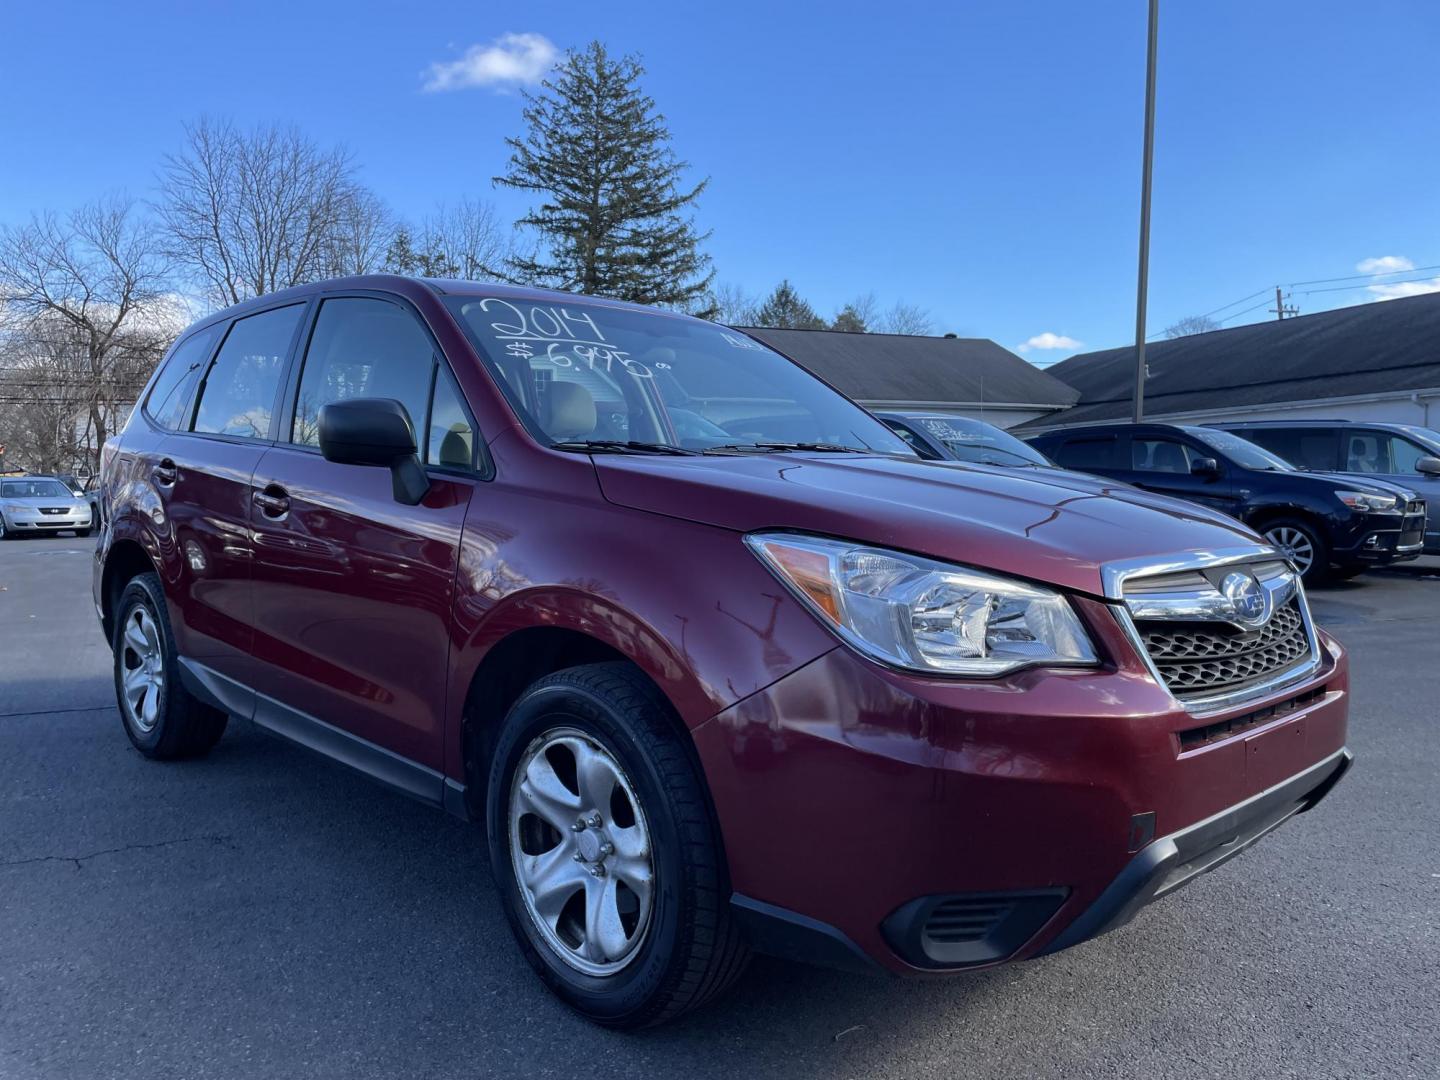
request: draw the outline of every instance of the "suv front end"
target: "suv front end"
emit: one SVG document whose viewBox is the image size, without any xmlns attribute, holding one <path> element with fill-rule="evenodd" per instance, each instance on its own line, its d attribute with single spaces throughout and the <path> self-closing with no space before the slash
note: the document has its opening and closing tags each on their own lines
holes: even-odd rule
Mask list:
<svg viewBox="0 0 1440 1080">
<path fill-rule="evenodd" d="M 755 939 L 772 952 L 836 966 L 917 972 L 967 969 L 1038 956 L 1071 946 L 1121 925 L 1141 907 L 1227 860 L 1325 795 L 1346 770 L 1347 665 L 1342 647 L 1313 625 L 1299 579 L 1273 548 L 1258 546 L 1105 566 L 1103 596 L 1066 596 L 1093 649 L 1093 664 L 1019 666 L 989 678 L 962 679 L 904 669 L 844 644 L 696 729 L 696 735 L 730 856 L 735 910 Z"/>
</svg>

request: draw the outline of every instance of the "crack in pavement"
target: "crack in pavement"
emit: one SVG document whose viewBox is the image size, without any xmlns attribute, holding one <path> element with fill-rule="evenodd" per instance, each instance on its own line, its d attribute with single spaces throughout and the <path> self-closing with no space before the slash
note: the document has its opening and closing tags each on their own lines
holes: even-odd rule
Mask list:
<svg viewBox="0 0 1440 1080">
<path fill-rule="evenodd" d="M 46 862 L 67 862 L 73 864 L 78 871 L 84 862 L 104 855 L 117 854 L 133 851 L 155 849 L 204 841 L 233 848 L 233 838 L 227 834 L 205 834 L 151 843 L 136 843 L 98 851 L 79 856 L 49 855 L 13 860 L 0 861 L 0 869 Z"/>
</svg>

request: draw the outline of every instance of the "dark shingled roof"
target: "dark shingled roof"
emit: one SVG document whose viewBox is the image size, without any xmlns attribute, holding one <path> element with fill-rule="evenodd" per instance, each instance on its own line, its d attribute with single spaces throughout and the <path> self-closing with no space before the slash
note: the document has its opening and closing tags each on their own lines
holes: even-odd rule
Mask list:
<svg viewBox="0 0 1440 1080">
<path fill-rule="evenodd" d="M 741 329 L 777 349 L 853 398 L 865 402 L 1014 405 L 1060 408 L 1073 403 L 1079 395 L 1073 389 L 992 341 L 979 339 L 746 327 Z"/>
<path fill-rule="evenodd" d="M 1440 387 L 1440 293 L 1342 308 L 1315 314 L 1209 332 L 1147 345 L 1146 415 L 1152 416 Z M 1132 409 L 1135 354 L 1133 346 L 1075 355 L 1046 370 L 1080 391 L 1080 402 L 1072 409 L 1028 426 L 1037 427 L 1049 422 L 1065 425 L 1128 418 Z"/>
</svg>

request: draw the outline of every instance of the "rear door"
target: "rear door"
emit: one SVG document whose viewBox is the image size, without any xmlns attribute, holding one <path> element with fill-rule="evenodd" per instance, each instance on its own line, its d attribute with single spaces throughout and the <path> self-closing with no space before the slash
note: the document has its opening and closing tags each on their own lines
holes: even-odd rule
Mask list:
<svg viewBox="0 0 1440 1080">
<path fill-rule="evenodd" d="M 272 440 L 285 370 L 307 305 L 300 302 L 249 315 L 230 323 L 214 357 L 202 357 L 192 379 L 179 379 L 158 398 L 151 396 L 155 419 L 179 429 L 158 439 L 135 440 L 159 503 L 161 532 L 172 544 L 177 557 L 170 562 L 179 578 L 167 588 L 179 652 L 232 679 L 248 684 L 251 675 L 252 615 L 250 596 L 251 543 L 248 529 L 251 474 Z"/>
<path fill-rule="evenodd" d="M 441 768 L 451 609 L 463 520 L 475 485 L 478 444 L 473 422 L 428 328 L 409 306 L 393 298 L 367 294 L 326 296 L 316 310 L 286 410 L 283 435 L 261 460 L 250 483 L 250 522 L 255 541 L 254 574 L 256 689 L 271 700 L 257 705 L 257 718 L 299 737 L 331 738 L 316 720 L 437 771 Z M 318 412 L 328 402 L 361 396 L 399 399 L 411 417 L 431 487 L 419 506 L 397 503 L 388 469 L 328 463 L 318 449 Z M 368 746 L 331 740 L 331 752 L 360 754 L 362 768 L 387 768 Z M 388 777 L 404 787 L 440 779 L 402 770 Z"/>
</svg>

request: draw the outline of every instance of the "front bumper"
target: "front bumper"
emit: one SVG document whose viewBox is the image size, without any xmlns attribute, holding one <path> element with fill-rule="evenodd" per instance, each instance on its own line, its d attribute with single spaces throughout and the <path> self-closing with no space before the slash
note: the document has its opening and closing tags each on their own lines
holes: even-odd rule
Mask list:
<svg viewBox="0 0 1440 1080">
<path fill-rule="evenodd" d="M 1426 520 L 1424 504 L 1420 503 L 1420 510 L 1401 514 L 1376 514 L 1358 515 L 1342 539 L 1338 537 L 1332 556 L 1338 563 L 1357 565 L 1385 565 L 1417 558 L 1424 552 Z"/>
<path fill-rule="evenodd" d="M 694 729 L 728 855 L 737 913 L 760 949 L 843 967 L 878 966 L 901 974 L 978 967 L 1055 951 L 1118 925 L 1142 906 L 1249 845 L 1296 811 L 1271 803 L 1269 794 L 1326 763 L 1344 760 L 1349 681 L 1343 650 L 1322 633 L 1321 662 L 1312 679 L 1226 711 L 1194 717 L 1155 682 L 1125 642 L 1107 605 L 1081 600 L 1082 613 L 1113 663 L 1096 671 L 1026 670 L 1004 679 L 960 683 L 883 670 L 840 647 Z M 928 951 L 922 938 L 938 917 L 945 922 L 944 949 Z M 1325 793 L 1317 783 L 1306 795 L 1306 809 Z"/>
<path fill-rule="evenodd" d="M 7 530 L 17 532 L 41 532 L 83 530 L 91 527 L 93 518 L 89 510 L 52 515 L 25 511 L 4 511 L 4 519 Z"/>
</svg>

